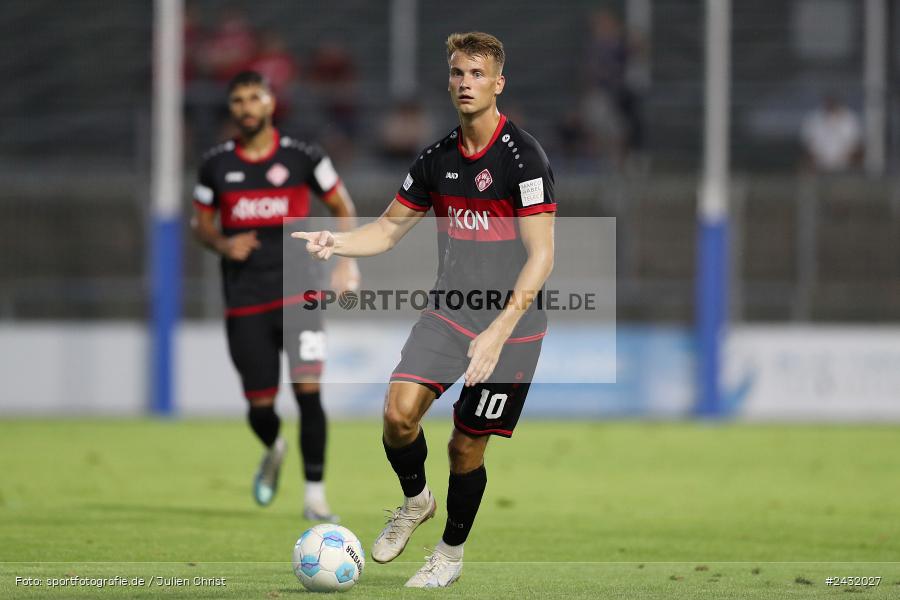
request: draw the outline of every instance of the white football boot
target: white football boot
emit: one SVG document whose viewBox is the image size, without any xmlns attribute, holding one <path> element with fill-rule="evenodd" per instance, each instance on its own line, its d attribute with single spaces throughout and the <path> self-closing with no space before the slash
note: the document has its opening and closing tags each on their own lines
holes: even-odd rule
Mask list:
<svg viewBox="0 0 900 600">
<path fill-rule="evenodd" d="M 438 588 L 447 587 L 460 578 L 463 565 L 461 548 L 457 557 L 452 557 L 440 550 L 441 544 L 427 557 L 425 565 L 421 568 L 406 582 L 405 587 L 416 588 Z"/>
<path fill-rule="evenodd" d="M 278 437 L 270 448 L 264 454 L 254 478 L 253 492 L 256 502 L 262 506 L 268 506 L 272 501 L 277 491 L 280 471 L 286 448 L 286 443 L 283 438 Z"/>
<path fill-rule="evenodd" d="M 433 517 L 436 511 L 436 501 L 427 486 L 418 496 L 405 499 L 404 504 L 389 515 L 384 528 L 373 544 L 372 559 L 379 563 L 386 563 L 396 558 L 404 549 L 415 529 L 424 522 Z"/>
</svg>

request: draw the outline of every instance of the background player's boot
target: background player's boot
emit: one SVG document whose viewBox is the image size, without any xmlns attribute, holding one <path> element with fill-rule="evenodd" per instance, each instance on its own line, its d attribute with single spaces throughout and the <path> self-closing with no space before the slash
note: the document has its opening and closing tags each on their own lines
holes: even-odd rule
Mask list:
<svg viewBox="0 0 900 600">
<path fill-rule="evenodd" d="M 432 554 L 427 558 L 424 566 L 406 582 L 405 587 L 418 588 L 437 588 L 449 586 L 460 577 L 463 564 L 461 556 L 457 557 L 451 557 L 436 547 Z"/>
<path fill-rule="evenodd" d="M 324 496 L 319 497 L 307 495 L 304 502 L 304 518 L 310 521 L 314 521 L 326 523 L 340 523 L 340 517 L 332 512 Z"/>
<path fill-rule="evenodd" d="M 271 503 L 277 490 L 280 470 L 286 448 L 286 442 L 279 436 L 264 455 L 254 478 L 254 498 L 259 505 L 266 506 Z"/>
<path fill-rule="evenodd" d="M 327 503 L 324 500 L 316 503 L 305 502 L 303 515 L 306 520 L 327 523 L 340 523 L 340 518 L 337 514 L 332 513 Z"/>
<path fill-rule="evenodd" d="M 406 498 L 403 505 L 391 513 L 387 520 L 386 525 L 373 544 L 372 557 L 376 562 L 385 563 L 394 559 L 402 552 L 415 529 L 421 524 L 434 516 L 436 509 L 436 501 L 427 486 L 421 494 L 413 498 Z"/>
</svg>

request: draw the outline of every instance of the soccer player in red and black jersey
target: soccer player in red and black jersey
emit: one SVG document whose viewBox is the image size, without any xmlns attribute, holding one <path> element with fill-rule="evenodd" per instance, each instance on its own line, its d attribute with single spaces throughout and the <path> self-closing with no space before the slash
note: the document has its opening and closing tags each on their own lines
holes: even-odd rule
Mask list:
<svg viewBox="0 0 900 600">
<path fill-rule="evenodd" d="M 444 534 L 425 564 L 407 583 L 407 587 L 446 587 L 461 574 L 464 543 L 472 527 L 487 481 L 483 455 L 490 435 L 511 436 L 520 414 L 537 362 L 547 319 L 535 299 L 553 268 L 555 202 L 552 175 L 546 155 L 535 139 L 498 112 L 496 101 L 505 86 L 503 45 L 492 35 L 476 32 L 450 35 L 447 41 L 450 98 L 458 113 L 460 126 L 426 149 L 412 166 L 396 197 L 380 218 L 351 232 L 296 232 L 293 237 L 307 240 L 307 251 L 318 258 L 371 256 L 392 248 L 430 209 L 438 216 L 439 269 L 430 307 L 413 327 L 389 386 L 384 408 L 383 443 L 387 457 L 400 481 L 405 498 L 375 542 L 371 555 L 377 562 L 388 562 L 400 554 L 417 526 L 435 514 L 436 503 L 425 481 L 426 442 L 420 421 L 434 400 L 462 375 L 466 383 L 454 407 L 454 426 L 449 443 L 450 473 Z M 503 292 L 503 303 L 480 302 L 478 307 L 451 301 L 452 295 L 475 292 Z"/>
<path fill-rule="evenodd" d="M 351 230 L 355 225 L 354 205 L 327 155 L 319 147 L 282 134 L 271 124 L 276 101 L 267 82 L 259 73 L 248 71 L 236 75 L 227 86 L 230 115 L 239 130 L 239 137 L 213 148 L 204 156 L 194 194 L 195 213 L 191 225 L 198 241 L 220 255 L 226 310 L 226 327 L 230 355 L 239 374 L 249 406 L 249 424 L 266 449 L 253 483 L 254 498 L 263 507 L 274 498 L 286 444 L 280 434 L 280 420 L 273 407 L 279 384 L 280 351 L 285 343 L 291 371 L 291 379 L 301 415 L 299 443 L 306 481 L 304 515 L 309 520 L 335 521 L 325 498 L 323 479 L 326 438 L 326 419 L 320 397 L 319 377 L 324 357 L 324 335 L 320 316 L 312 311 L 286 313 L 297 316 L 283 320 L 283 307 L 303 301 L 302 290 L 319 288 L 319 265 L 304 253 L 299 253 L 298 262 L 283 272 L 284 239 L 289 232 L 301 227 L 310 210 L 310 191 L 317 195 L 337 219 L 341 229 Z M 331 284 L 337 292 L 356 288 L 360 274 L 353 258 L 345 258 L 336 265 Z"/>
</svg>

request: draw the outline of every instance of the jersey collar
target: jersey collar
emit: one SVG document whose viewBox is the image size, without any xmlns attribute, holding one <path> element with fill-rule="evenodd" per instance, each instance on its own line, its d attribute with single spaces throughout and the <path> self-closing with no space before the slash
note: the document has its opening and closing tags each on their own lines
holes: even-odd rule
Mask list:
<svg viewBox="0 0 900 600">
<path fill-rule="evenodd" d="M 493 145 L 499 136 L 507 121 L 507 117 L 501 113 L 499 122 L 488 143 L 481 151 L 471 155 L 467 155 L 462 144 L 462 134 L 461 127 L 458 128 L 457 144 L 460 153 L 463 158 L 468 161 L 475 161 L 484 156 Z"/>
<path fill-rule="evenodd" d="M 273 143 L 271 149 L 264 155 L 256 159 L 249 158 L 245 153 L 240 143 L 239 139 L 235 139 L 235 152 L 238 157 L 245 162 L 253 164 L 264 162 L 272 158 L 275 154 L 280 144 L 280 135 L 277 128 L 273 128 Z"/>
</svg>

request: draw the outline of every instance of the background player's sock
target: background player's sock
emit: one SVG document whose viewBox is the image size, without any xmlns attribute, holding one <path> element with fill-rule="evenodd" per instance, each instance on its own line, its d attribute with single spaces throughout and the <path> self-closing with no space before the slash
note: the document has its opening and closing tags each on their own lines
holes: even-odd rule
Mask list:
<svg viewBox="0 0 900 600">
<path fill-rule="evenodd" d="M 300 412 L 299 446 L 304 467 L 304 475 L 307 482 L 319 482 L 323 480 L 327 431 L 326 417 L 321 403 L 320 392 L 313 392 L 295 393 Z"/>
<path fill-rule="evenodd" d="M 423 430 L 420 428 L 417 438 L 409 445 L 398 448 L 391 448 L 383 438 L 383 443 L 387 457 L 399 479 L 404 495 L 409 498 L 414 497 L 422 493 L 426 486 L 425 467 L 425 461 L 427 457 L 427 446 Z"/>
<path fill-rule="evenodd" d="M 251 405 L 248 412 L 248 420 L 251 427 L 255 434 L 266 447 L 271 447 L 278 436 L 280 428 L 280 419 L 274 410 L 274 406 L 255 406 Z"/>
<path fill-rule="evenodd" d="M 453 547 L 442 540 L 435 546 L 435 550 L 443 554 L 453 560 L 462 560 L 463 554 L 464 544 L 460 544 Z"/>
<path fill-rule="evenodd" d="M 486 469 L 483 465 L 474 470 L 463 474 L 451 473 L 449 479 L 447 502 L 447 511 L 448 515 L 442 539 L 445 543 L 451 546 L 458 546 L 464 543 L 471 529 L 487 484 Z"/>
<path fill-rule="evenodd" d="M 326 502 L 325 495 L 324 484 L 321 482 L 315 482 L 307 481 L 304 488 L 305 504 L 307 506 L 317 506 Z"/>
</svg>

